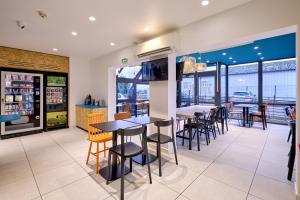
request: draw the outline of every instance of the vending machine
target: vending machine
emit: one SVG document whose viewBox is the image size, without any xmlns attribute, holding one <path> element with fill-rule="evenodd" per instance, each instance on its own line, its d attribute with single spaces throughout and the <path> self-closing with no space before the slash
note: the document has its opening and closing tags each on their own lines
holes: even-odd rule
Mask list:
<svg viewBox="0 0 300 200">
<path fill-rule="evenodd" d="M 46 117 L 45 124 L 45 130 L 60 128 L 67 128 L 68 126 L 68 83 L 67 74 L 46 74 L 45 77 L 45 100 L 46 98 L 45 105 L 45 119 Z"/>
<path fill-rule="evenodd" d="M 41 74 L 29 73 L 17 72 L 5 71 L 1 71 L 1 115 L 19 114 L 21 119 L 14 121 L 1 123 L 1 138 L 6 138 L 13 134 L 17 134 L 22 132 L 26 132 L 41 131 L 43 127 L 43 75 Z"/>
</svg>

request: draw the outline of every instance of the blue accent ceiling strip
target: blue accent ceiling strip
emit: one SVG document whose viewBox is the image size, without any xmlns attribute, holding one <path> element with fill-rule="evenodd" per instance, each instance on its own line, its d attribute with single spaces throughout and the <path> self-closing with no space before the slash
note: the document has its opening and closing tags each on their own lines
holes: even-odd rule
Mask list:
<svg viewBox="0 0 300 200">
<path fill-rule="evenodd" d="M 256 41 L 252 43 L 235 47 L 214 51 L 202 53 L 195 53 L 188 55 L 197 58 L 197 62 L 206 62 L 210 63 L 221 62 L 228 65 L 239 64 L 243 64 L 248 63 L 257 62 L 261 60 L 266 61 L 291 58 L 296 58 L 296 34 L 294 33 L 278 36 Z M 176 58 L 178 63 L 182 56 Z"/>
</svg>

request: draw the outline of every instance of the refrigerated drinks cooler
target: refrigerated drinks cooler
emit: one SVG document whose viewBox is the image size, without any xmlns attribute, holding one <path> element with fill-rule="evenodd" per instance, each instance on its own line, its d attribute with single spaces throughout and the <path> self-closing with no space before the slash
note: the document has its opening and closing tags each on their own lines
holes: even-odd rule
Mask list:
<svg viewBox="0 0 300 200">
<path fill-rule="evenodd" d="M 1 122 L 1 137 L 4 137 L 13 134 L 24 132 L 35 131 L 43 129 L 43 74 L 24 73 L 3 71 L 1 73 L 1 115 L 5 115 L 18 114 L 21 116 L 20 120 L 13 121 L 9 122 Z"/>
<path fill-rule="evenodd" d="M 45 95 L 46 93 L 46 112 L 45 129 L 47 130 L 55 128 L 61 128 L 68 127 L 68 106 L 67 75 L 59 74 L 61 75 L 47 75 L 45 76 L 46 90 Z"/>
</svg>

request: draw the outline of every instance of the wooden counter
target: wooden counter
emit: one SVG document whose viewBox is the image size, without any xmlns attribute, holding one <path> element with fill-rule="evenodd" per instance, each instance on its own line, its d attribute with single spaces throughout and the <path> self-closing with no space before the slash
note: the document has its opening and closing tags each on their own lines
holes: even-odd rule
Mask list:
<svg viewBox="0 0 300 200">
<path fill-rule="evenodd" d="M 88 114 L 93 113 L 104 113 L 106 121 L 107 121 L 107 115 L 108 109 L 107 107 L 91 105 L 76 105 L 76 126 L 82 129 L 87 130 L 88 130 L 88 126 L 87 121 Z"/>
</svg>

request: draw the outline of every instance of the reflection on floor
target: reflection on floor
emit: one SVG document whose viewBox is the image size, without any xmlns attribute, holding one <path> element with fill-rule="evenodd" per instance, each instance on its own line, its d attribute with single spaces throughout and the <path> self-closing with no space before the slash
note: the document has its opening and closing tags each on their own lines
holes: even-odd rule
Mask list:
<svg viewBox="0 0 300 200">
<path fill-rule="evenodd" d="M 186 200 L 190 199 L 213 200 L 241 200 L 246 199 L 257 200 L 261 199 L 268 200 L 295 199 L 293 183 L 286 180 L 287 170 L 286 166 L 288 157 L 289 145 L 286 141 L 288 133 L 288 126 L 270 125 L 267 131 L 263 131 L 260 127 L 246 128 L 230 125 L 228 133 L 220 136 L 208 146 L 202 140 L 201 151 L 197 152 L 195 146 L 193 151 L 188 151 L 186 147 L 178 146 L 179 156 L 179 166 L 175 166 L 173 156 L 165 157 L 163 164 L 163 178 L 158 177 L 158 167 L 155 161 L 151 166 L 152 173 L 154 181 L 152 185 L 149 184 L 146 167 L 134 165 L 133 173 L 126 176 L 125 199 L 171 199 Z M 86 200 L 91 199 L 118 199 L 120 182 L 116 181 L 107 186 L 104 179 L 94 173 L 93 168 L 94 161 L 88 166 L 84 165 L 88 148 L 87 133 L 77 128 L 65 129 L 41 134 L 0 141 L 0 200 L 7 200 L 48 199 L 46 200 L 82 199 Z M 107 163 L 103 161 L 101 166 Z"/>
</svg>

